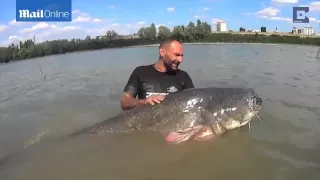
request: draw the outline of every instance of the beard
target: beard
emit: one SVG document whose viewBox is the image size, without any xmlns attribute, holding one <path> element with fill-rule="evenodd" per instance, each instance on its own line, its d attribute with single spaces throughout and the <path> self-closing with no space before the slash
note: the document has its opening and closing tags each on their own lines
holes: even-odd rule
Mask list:
<svg viewBox="0 0 320 180">
<path fill-rule="evenodd" d="M 167 73 L 173 73 L 177 72 L 178 68 L 178 67 L 180 63 L 178 60 L 172 60 L 168 58 L 170 57 L 166 56 L 163 58 L 164 66 L 166 67 Z"/>
</svg>

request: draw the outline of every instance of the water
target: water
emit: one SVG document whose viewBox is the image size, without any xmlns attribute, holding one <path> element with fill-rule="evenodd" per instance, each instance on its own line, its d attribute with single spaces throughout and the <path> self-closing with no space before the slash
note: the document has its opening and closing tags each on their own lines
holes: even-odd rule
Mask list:
<svg viewBox="0 0 320 180">
<path fill-rule="evenodd" d="M 113 137 L 107 136 L 81 136 L 69 139 L 60 139 L 68 134 L 103 120 L 120 112 L 119 98 L 131 72 L 137 65 L 155 63 L 157 56 L 157 47 L 147 47 L 116 49 L 75 53 L 41 58 L 8 64 L 0 67 L 0 160 L 0 180 L 19 180 L 94 179 L 168 180 L 175 179 L 276 179 L 320 179 L 320 62 L 315 57 L 319 49 L 312 47 L 273 45 L 220 45 L 185 45 L 185 59 L 180 68 L 188 71 L 196 87 L 221 86 L 243 86 L 255 88 L 258 94 L 265 98 L 263 110 L 260 114 L 262 121 L 256 120 L 251 123 L 251 130 L 245 127 L 212 142 L 189 142 L 178 145 L 169 145 L 164 142 L 164 138 L 156 134 L 143 133 Z M 37 63 L 46 75 L 46 79 L 41 75 Z"/>
</svg>

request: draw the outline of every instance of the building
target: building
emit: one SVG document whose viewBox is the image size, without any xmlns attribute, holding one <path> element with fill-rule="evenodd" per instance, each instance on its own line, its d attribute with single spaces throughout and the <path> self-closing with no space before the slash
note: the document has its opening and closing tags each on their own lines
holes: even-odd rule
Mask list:
<svg viewBox="0 0 320 180">
<path fill-rule="evenodd" d="M 313 35 L 314 33 L 313 28 L 311 27 L 304 27 L 303 30 L 303 34 L 308 35 Z"/>
<path fill-rule="evenodd" d="M 217 22 L 217 26 L 216 24 L 217 28 L 217 32 L 224 32 L 228 31 L 227 28 L 226 23 L 222 21 L 221 22 Z"/>
<path fill-rule="evenodd" d="M 312 27 L 304 27 L 303 29 L 299 29 L 295 27 L 293 27 L 292 34 L 298 34 L 309 35 L 313 35 L 314 33 L 314 31 Z"/>
<path fill-rule="evenodd" d="M 298 29 L 295 27 L 293 27 L 292 34 L 299 34 L 299 29 Z"/>
<path fill-rule="evenodd" d="M 258 33 L 262 31 L 260 30 L 252 30 L 249 32 L 253 32 Z"/>
</svg>

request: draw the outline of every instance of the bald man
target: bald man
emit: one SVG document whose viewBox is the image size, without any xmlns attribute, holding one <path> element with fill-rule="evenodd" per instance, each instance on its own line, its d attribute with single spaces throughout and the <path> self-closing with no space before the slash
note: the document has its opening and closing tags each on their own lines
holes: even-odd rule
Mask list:
<svg viewBox="0 0 320 180">
<path fill-rule="evenodd" d="M 159 49 L 159 57 L 158 61 L 154 64 L 136 67 L 133 71 L 124 89 L 124 92 L 121 98 L 121 102 L 120 103 L 123 110 L 128 110 L 133 108 L 140 104 L 152 104 L 159 103 L 164 100 L 166 94 L 175 92 L 190 88 L 194 88 L 194 85 L 188 73 L 182 70 L 178 69 L 179 64 L 183 62 L 183 47 L 181 42 L 177 40 L 173 39 L 166 39 L 160 44 Z"/>
</svg>

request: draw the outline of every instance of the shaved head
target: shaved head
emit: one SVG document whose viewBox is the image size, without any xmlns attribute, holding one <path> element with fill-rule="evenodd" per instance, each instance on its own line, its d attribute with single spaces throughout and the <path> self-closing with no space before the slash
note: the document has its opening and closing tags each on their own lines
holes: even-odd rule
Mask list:
<svg viewBox="0 0 320 180">
<path fill-rule="evenodd" d="M 165 39 L 160 43 L 159 50 L 159 61 L 160 59 L 163 63 L 164 67 L 165 68 L 167 72 L 176 72 L 178 69 L 179 64 L 183 61 L 183 49 L 182 44 L 179 40 L 175 39 Z"/>
<path fill-rule="evenodd" d="M 174 42 L 178 43 L 181 45 L 182 45 L 181 41 L 176 39 L 166 39 L 162 41 L 159 46 L 159 49 L 163 49 L 161 48 L 166 49 Z"/>
</svg>

